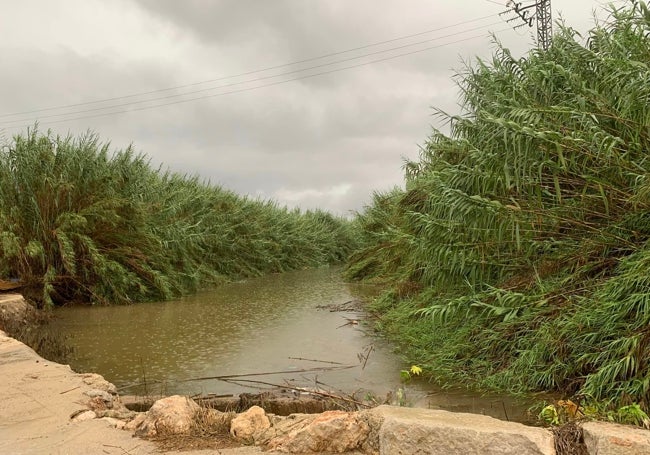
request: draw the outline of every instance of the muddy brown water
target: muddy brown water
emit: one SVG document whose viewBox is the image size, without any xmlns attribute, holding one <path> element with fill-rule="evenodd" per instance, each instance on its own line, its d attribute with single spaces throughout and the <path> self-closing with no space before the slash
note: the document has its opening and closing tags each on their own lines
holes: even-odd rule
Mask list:
<svg viewBox="0 0 650 455">
<path fill-rule="evenodd" d="M 400 370 L 408 368 L 389 344 L 370 334 L 362 313 L 351 311 L 330 311 L 321 307 L 340 305 L 363 296 L 363 287 L 346 284 L 341 278 L 339 268 L 322 268 L 267 276 L 224 286 L 174 301 L 123 306 L 99 307 L 76 306 L 57 309 L 54 330 L 68 335 L 76 351 L 70 366 L 77 371 L 95 371 L 118 386 L 123 394 L 234 394 L 268 389 L 276 385 L 337 390 L 363 399 L 373 395 L 382 402 L 388 395 L 394 404 L 402 394 L 402 401 L 411 405 L 491 415 L 503 419 L 530 421 L 527 411 L 530 403 L 507 396 L 486 396 L 464 391 L 442 390 L 425 381 L 400 382 Z M 196 379 L 217 376 L 238 376 L 227 381 L 219 379 Z"/>
</svg>

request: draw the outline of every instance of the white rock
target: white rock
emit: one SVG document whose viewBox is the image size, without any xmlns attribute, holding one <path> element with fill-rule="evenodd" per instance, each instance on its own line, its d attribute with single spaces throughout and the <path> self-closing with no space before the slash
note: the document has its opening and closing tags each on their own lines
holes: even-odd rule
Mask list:
<svg viewBox="0 0 650 455">
<path fill-rule="evenodd" d="M 117 390 L 115 385 L 105 380 L 101 375 L 93 373 L 82 373 L 81 376 L 84 383 L 91 386 L 95 389 L 99 389 L 107 392 L 113 395 L 117 394 Z"/>
<path fill-rule="evenodd" d="M 231 422 L 230 433 L 234 438 L 247 443 L 251 443 L 255 441 L 256 437 L 262 433 L 271 426 L 270 422 L 263 409 L 258 406 L 254 406 L 246 411 L 237 415 Z"/>
<path fill-rule="evenodd" d="M 136 436 L 151 437 L 161 433 L 166 434 L 185 434 L 189 432 L 196 413 L 200 408 L 194 401 L 186 397 L 176 395 L 159 400 L 155 402 L 144 418 L 135 429 Z"/>
<path fill-rule="evenodd" d="M 95 419 L 97 416 L 94 411 L 90 410 L 87 410 L 74 415 L 71 419 L 72 422 L 81 422 L 89 420 Z"/>
<path fill-rule="evenodd" d="M 272 429 L 275 435 L 266 445 L 267 449 L 291 453 L 343 453 L 361 448 L 369 434 L 370 430 L 368 424 L 355 413 L 340 411 L 328 411 L 315 415 L 295 414 L 280 422 Z"/>
<path fill-rule="evenodd" d="M 144 413 L 139 413 L 131 420 L 126 423 L 123 429 L 129 431 L 134 431 L 143 423 L 146 418 L 146 413 L 142 412 Z"/>
</svg>

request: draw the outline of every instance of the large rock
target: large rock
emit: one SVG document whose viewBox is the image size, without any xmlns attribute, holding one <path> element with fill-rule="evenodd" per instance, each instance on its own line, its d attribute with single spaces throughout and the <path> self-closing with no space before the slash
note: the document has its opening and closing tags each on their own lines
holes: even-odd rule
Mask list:
<svg viewBox="0 0 650 455">
<path fill-rule="evenodd" d="M 139 423 L 135 429 L 135 435 L 143 437 L 152 437 L 161 434 L 185 434 L 189 432 L 193 421 L 196 414 L 200 408 L 194 401 L 186 397 L 175 395 L 156 401 L 149 411 L 146 413 L 146 417 Z"/>
<path fill-rule="evenodd" d="M 590 455 L 646 455 L 650 454 L 650 431 L 643 429 L 603 422 L 587 422 L 582 425 L 584 441 Z"/>
<path fill-rule="evenodd" d="M 22 295 L 18 294 L 0 294 L 0 328 L 4 322 L 14 323 L 37 317 L 37 312 L 35 308 L 26 302 Z"/>
<path fill-rule="evenodd" d="M 529 427 L 522 424 L 498 420 L 491 417 L 473 414 L 457 413 L 435 410 L 381 406 L 363 413 L 366 421 L 374 421 L 375 426 L 381 421 L 381 426 L 376 435 L 378 441 L 367 441 L 366 448 L 378 448 L 381 455 L 427 454 L 432 455 L 460 454 L 469 455 L 509 454 L 516 455 L 555 455 L 553 434 L 549 431 L 541 428 Z"/>
<path fill-rule="evenodd" d="M 249 444 L 255 442 L 262 433 L 271 426 L 270 421 L 265 412 L 260 406 L 254 406 L 233 418 L 230 425 L 230 434 L 238 440 Z"/>
<path fill-rule="evenodd" d="M 360 448 L 367 438 L 370 431 L 368 424 L 355 413 L 340 411 L 328 411 L 315 415 L 296 414 L 280 420 L 264 435 L 264 439 L 269 439 L 266 443 L 266 449 L 289 453 L 344 453 Z"/>
</svg>

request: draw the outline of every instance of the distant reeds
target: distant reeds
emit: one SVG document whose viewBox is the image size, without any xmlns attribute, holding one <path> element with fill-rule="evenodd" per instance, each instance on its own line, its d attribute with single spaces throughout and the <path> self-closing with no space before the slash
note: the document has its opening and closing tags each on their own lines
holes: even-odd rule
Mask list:
<svg viewBox="0 0 650 455">
<path fill-rule="evenodd" d="M 351 223 L 325 212 L 289 210 L 269 201 L 253 200 L 203 182 L 197 177 L 181 175 L 152 168 L 147 157 L 128 148 L 114 153 L 91 132 L 78 138 L 56 136 L 32 130 L 17 136 L 0 150 L 0 279 L 17 279 L 26 284 L 26 291 L 43 305 L 77 301 L 107 304 L 166 299 L 196 290 L 201 286 L 261 274 L 315 266 L 344 260 L 354 246 L 355 233 Z"/>
</svg>

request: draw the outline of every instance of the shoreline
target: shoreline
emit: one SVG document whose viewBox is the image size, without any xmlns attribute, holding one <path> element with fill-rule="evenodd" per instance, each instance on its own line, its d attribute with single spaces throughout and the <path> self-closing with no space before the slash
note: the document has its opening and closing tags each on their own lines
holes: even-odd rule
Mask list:
<svg viewBox="0 0 650 455">
<path fill-rule="evenodd" d="M 0 375 L 3 379 L 3 384 L 0 388 L 0 407 L 4 418 L 0 430 L 0 453 L 25 454 L 119 454 L 142 455 L 161 452 L 153 441 L 133 437 L 131 432 L 115 428 L 115 422 L 109 417 L 81 419 L 76 418 L 90 411 L 88 393 L 100 389 L 112 392 L 113 385 L 95 373 L 76 373 L 68 366 L 45 360 L 29 347 L 0 331 Z M 377 429 L 391 422 L 392 426 L 389 431 L 392 447 L 396 445 L 413 444 L 409 436 L 410 429 L 420 421 L 425 421 L 432 417 L 426 410 L 380 406 L 376 419 L 380 420 Z M 532 434 L 531 438 L 548 449 L 541 452 L 526 451 L 521 453 L 542 453 L 551 455 L 552 437 L 546 430 L 500 421 L 486 416 L 477 416 L 488 420 L 498 427 L 498 432 L 492 432 L 492 438 L 507 437 L 510 427 Z M 164 452 L 169 454 L 236 455 L 253 455 L 262 453 L 262 448 L 253 446 L 243 446 L 234 448 Z M 346 413 L 342 411 L 331 411 L 313 415 L 316 419 L 346 415 L 362 415 L 358 413 Z M 452 416 L 454 421 L 470 415 L 439 411 L 445 420 Z M 382 454 L 396 453 L 390 449 L 375 452 Z M 359 455 L 363 452 L 353 450 L 344 453 Z M 394 411 L 398 418 L 389 419 Z M 423 442 L 424 447 L 430 447 L 430 442 Z M 329 453 L 319 450 L 311 453 Z M 310 416 L 305 413 L 294 416 Z M 400 453 L 416 453 L 408 450 Z M 406 441 L 402 440 L 406 430 Z M 386 418 L 382 413 L 389 411 Z M 279 452 L 263 451 L 270 454 Z M 415 428 L 415 432 L 424 430 Z"/>
<path fill-rule="evenodd" d="M 147 441 L 133 439 L 129 433 L 116 429 L 105 419 L 94 419 L 83 421 L 74 421 L 71 416 L 90 409 L 86 404 L 90 398 L 83 393 L 111 384 L 98 375 L 76 373 L 68 366 L 45 360 L 29 347 L 0 331 L 0 376 L 4 380 L 0 390 L 0 405 L 3 421 L 0 427 L 0 453 L 32 454 L 61 453 L 99 453 L 118 454 L 127 452 L 134 455 L 155 453 L 155 445 Z"/>
<path fill-rule="evenodd" d="M 134 437 L 132 429 L 123 421 L 136 416 L 146 418 L 145 413 L 135 413 L 125 408 L 116 392 L 115 386 L 96 373 L 76 373 L 69 366 L 45 360 L 31 348 L 0 330 L 0 376 L 3 380 L 0 389 L 0 453 L 23 454 L 75 454 L 138 455 L 161 453 L 161 448 L 152 441 Z M 381 455 L 427 453 L 468 453 L 557 454 L 553 446 L 561 436 L 548 430 L 478 415 L 426 409 L 381 406 L 369 410 L 356 412 L 328 411 L 318 414 L 294 414 L 284 418 L 267 412 L 265 419 L 273 422 L 265 429 L 282 453 L 298 440 L 321 434 L 320 444 L 335 444 L 342 437 L 349 436 L 351 422 L 366 433 L 356 435 L 359 442 L 348 454 L 372 453 Z M 650 431 L 637 428 L 599 422 L 586 422 L 581 427 L 588 454 L 650 454 Z M 231 448 L 163 452 L 168 454 L 251 455 L 279 453 L 248 445 Z M 5 318 L 9 311 L 21 318 L 28 305 L 20 295 L 0 294 L 0 312 Z M 280 433 L 295 426 L 296 419 L 304 421 L 303 434 Z M 262 408 L 255 406 L 236 416 L 244 420 L 256 408 L 264 415 Z M 328 454 L 321 449 L 314 448 L 310 453 Z M 120 412 L 132 413 L 129 417 L 119 416 Z M 330 431 L 323 440 L 322 430 Z"/>
<path fill-rule="evenodd" d="M 76 373 L 68 366 L 44 359 L 31 348 L 0 330 L 0 416 L 0 453 L 33 455 L 48 454 L 60 454 L 143 455 L 161 452 L 154 442 L 133 437 L 131 432 L 116 428 L 116 419 L 109 417 L 83 419 L 82 415 L 91 409 L 91 395 L 98 390 L 111 394 L 115 402 L 115 409 L 121 408 L 119 396 L 113 394 L 115 387 L 100 375 L 93 373 Z M 23 320 L 32 307 L 19 294 L 0 294 L 0 315 Z M 206 455 L 252 455 L 261 453 L 260 448 L 250 447 L 182 452 L 189 454 L 198 453 Z M 180 452 L 171 451 L 166 453 L 175 454 Z"/>
<path fill-rule="evenodd" d="M 116 428 L 116 420 L 110 417 L 92 418 L 86 420 L 73 418 L 90 410 L 88 403 L 91 399 L 87 393 L 99 389 L 110 389 L 113 385 L 95 373 L 76 373 L 68 366 L 45 360 L 29 347 L 0 331 L 0 375 L 2 382 L 0 389 L 0 414 L 3 418 L 0 424 L 0 453 L 33 455 L 56 454 L 146 455 L 161 452 L 154 442 L 132 436 L 132 432 Z M 262 453 L 258 447 L 231 448 L 176 452 L 164 452 L 169 454 L 236 455 L 254 455 Z"/>
</svg>

